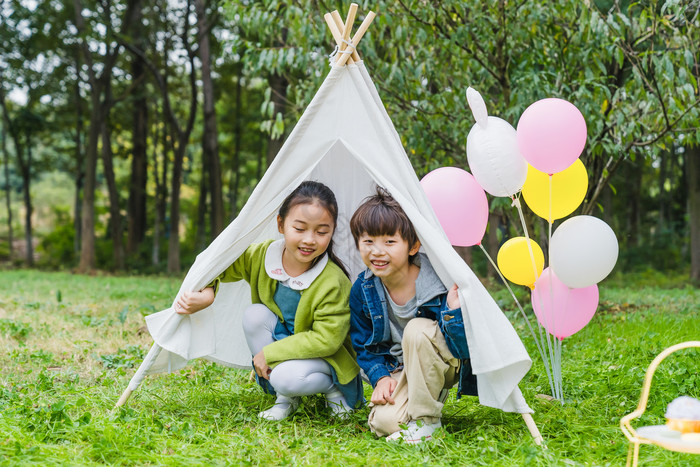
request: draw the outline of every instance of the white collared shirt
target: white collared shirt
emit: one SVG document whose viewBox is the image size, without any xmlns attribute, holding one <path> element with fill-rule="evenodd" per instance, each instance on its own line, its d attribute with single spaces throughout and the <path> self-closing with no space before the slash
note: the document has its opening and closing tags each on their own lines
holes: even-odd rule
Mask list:
<svg viewBox="0 0 700 467">
<path fill-rule="evenodd" d="M 288 287 L 294 290 L 306 290 L 321 273 L 325 267 L 328 261 L 328 256 L 325 252 L 318 262 L 308 270 L 296 277 L 290 277 L 284 269 L 282 261 L 282 257 L 285 247 L 284 238 L 271 243 L 266 252 L 265 259 L 265 269 L 269 277 L 279 281 Z"/>
</svg>

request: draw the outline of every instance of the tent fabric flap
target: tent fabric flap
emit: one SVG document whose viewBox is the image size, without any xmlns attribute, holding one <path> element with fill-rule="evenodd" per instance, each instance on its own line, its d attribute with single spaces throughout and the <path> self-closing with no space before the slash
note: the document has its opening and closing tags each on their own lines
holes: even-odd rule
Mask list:
<svg viewBox="0 0 700 467">
<path fill-rule="evenodd" d="M 303 180 L 316 180 L 326 184 L 334 191 L 339 205 L 339 218 L 334 236 L 335 252 L 350 270 L 353 281 L 364 268 L 349 230 L 349 219 L 365 197 L 373 194 L 376 184 L 387 189 L 401 205 L 415 226 L 423 248 L 445 286 L 458 285 L 474 372 L 477 376 L 480 404 L 511 412 L 531 413 L 517 385 L 530 368 L 531 360 L 514 329 L 483 285 L 450 245 L 421 187 L 396 131 L 363 64 L 359 63 L 333 68 L 236 219 L 198 256 L 185 278 L 179 292 L 199 290 L 214 279 L 239 257 L 251 243 L 279 237 L 276 222 L 277 212 L 284 198 Z M 154 342 L 163 349 L 145 373 L 176 370 L 195 358 L 204 358 L 233 367 L 250 368 L 251 358 L 242 330 L 242 312 L 250 303 L 250 292 L 247 282 L 222 283 L 212 306 L 193 315 L 177 315 L 172 307 L 145 318 Z"/>
</svg>

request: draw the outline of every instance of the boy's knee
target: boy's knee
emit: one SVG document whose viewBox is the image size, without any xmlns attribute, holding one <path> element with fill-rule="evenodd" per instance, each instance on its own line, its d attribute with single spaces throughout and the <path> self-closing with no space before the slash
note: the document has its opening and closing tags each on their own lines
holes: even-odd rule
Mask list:
<svg viewBox="0 0 700 467">
<path fill-rule="evenodd" d="M 404 329 L 402 341 L 402 347 L 409 346 L 414 346 L 425 342 L 429 342 L 435 334 L 435 327 L 437 326 L 437 322 L 426 318 L 415 318 L 410 320 Z"/>
<path fill-rule="evenodd" d="M 396 410 L 393 410 L 394 406 L 386 404 L 388 405 L 378 405 L 374 406 L 369 416 L 368 423 L 372 431 L 379 436 L 386 436 L 395 432 L 400 429 L 399 425 L 400 421 Z"/>
</svg>

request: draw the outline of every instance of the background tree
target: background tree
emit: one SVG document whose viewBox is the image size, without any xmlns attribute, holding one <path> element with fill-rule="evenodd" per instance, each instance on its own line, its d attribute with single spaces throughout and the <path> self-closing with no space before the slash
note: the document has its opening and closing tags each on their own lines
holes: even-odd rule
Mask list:
<svg viewBox="0 0 700 467">
<path fill-rule="evenodd" d="M 70 237 L 81 243 L 81 269 L 120 267 L 162 270 L 161 259 L 167 252 L 170 271 L 179 270 L 236 214 L 329 71 L 327 57 L 335 46 L 321 15 L 334 9 L 346 12 L 346 2 L 322 0 L 284 1 L 277 0 L 144 2 L 140 0 L 48 0 L 44 2 L 0 0 L 0 68 L 8 118 L 13 125 L 25 108 L 42 123 L 29 125 L 29 147 L 23 132 L 16 150 L 7 121 L 10 182 L 20 191 L 61 171 L 71 174 L 73 199 L 81 201 L 49 232 L 26 227 L 27 216 L 16 196 L 12 202 L 21 212 L 25 231 L 41 239 L 41 244 L 63 249 L 54 238 Z M 579 212 L 602 216 L 618 234 L 621 246 L 620 269 L 683 269 L 700 261 L 697 221 L 697 177 L 693 176 L 698 133 L 698 2 L 575 2 L 484 2 L 402 0 L 361 6 L 358 23 L 371 7 L 380 13 L 364 39 L 360 50 L 419 177 L 440 166 L 455 165 L 469 169 L 463 143 L 474 122 L 463 92 L 470 85 L 484 96 L 490 113 L 515 124 L 528 104 L 545 97 L 561 97 L 579 106 L 587 121 L 589 138 L 582 159 L 590 175 L 589 194 Z M 508 199 L 492 199 L 489 231 L 485 241 L 493 254 L 504 239 L 520 232 Z M 527 213 L 534 237 L 546 243 L 546 223 Z M 18 151 L 25 159 L 29 148 L 33 161 L 28 182 L 22 181 Z M 75 265 L 77 260 L 71 248 L 61 266 Z M 485 260 L 477 253 L 473 266 L 485 272 Z M 125 227 L 127 258 L 119 259 Z M 200 94 L 204 103 L 200 114 L 195 101 Z"/>
</svg>

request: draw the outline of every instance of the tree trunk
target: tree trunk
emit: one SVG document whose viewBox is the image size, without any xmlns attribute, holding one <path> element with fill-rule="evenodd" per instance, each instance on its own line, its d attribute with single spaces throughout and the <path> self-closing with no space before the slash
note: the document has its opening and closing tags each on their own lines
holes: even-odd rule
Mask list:
<svg viewBox="0 0 700 467">
<path fill-rule="evenodd" d="M 657 227 L 655 235 L 657 238 L 662 235 L 664 230 L 668 227 L 668 215 L 667 211 L 669 200 L 668 193 L 665 186 L 668 176 L 668 170 L 669 152 L 665 151 L 661 151 L 659 155 L 659 166 L 658 187 L 659 192 L 657 202 L 658 210 Z"/>
<path fill-rule="evenodd" d="M 158 266 L 160 259 L 160 251 L 161 229 L 164 224 L 167 194 L 167 190 L 166 186 L 167 180 L 167 157 L 168 153 L 167 132 L 164 127 L 162 134 L 162 142 L 159 132 L 160 125 L 155 125 L 155 129 L 153 155 L 153 171 L 156 188 L 155 193 L 155 203 L 154 224 L 152 254 L 151 258 L 153 266 Z M 163 161 L 161 170 L 158 161 L 158 146 L 160 140 L 163 151 Z M 165 121 L 164 115 L 161 121 Z"/>
<path fill-rule="evenodd" d="M 146 208 L 147 196 L 146 192 L 148 163 L 147 154 L 148 110 L 145 81 L 146 71 L 143 58 L 134 54 L 131 63 L 132 81 L 135 82 L 132 118 L 133 131 L 132 136 L 133 146 L 131 164 L 131 174 L 129 186 L 129 196 L 127 206 L 127 232 L 126 255 L 131 256 L 138 252 L 140 246 L 144 239 L 147 225 Z M 136 43 L 143 49 L 142 1 L 137 1 L 135 7 L 135 20 L 132 26 L 133 36 Z"/>
<path fill-rule="evenodd" d="M 220 158 L 219 157 L 217 122 L 213 81 L 211 74 L 210 36 L 207 21 L 207 15 L 203 0 L 195 0 L 195 8 L 197 17 L 198 35 L 198 52 L 202 67 L 203 114 L 204 118 L 203 147 L 203 164 L 208 164 L 209 182 L 209 189 L 211 204 L 210 227 L 212 237 L 216 236 L 223 230 L 224 224 L 223 192 L 222 187 Z"/>
<path fill-rule="evenodd" d="M 261 132 L 260 142 L 257 161 L 256 168 L 256 180 L 259 182 L 262 177 L 264 161 L 265 161 L 264 156 L 267 152 L 266 144 L 265 143 L 269 144 L 269 139 L 264 141 L 262 137 L 262 133 Z"/>
<path fill-rule="evenodd" d="M 75 232 L 74 239 L 74 253 L 79 255 L 81 242 L 81 204 L 84 176 L 84 161 L 82 144 L 83 134 L 83 118 L 82 99 L 80 93 L 80 84 L 76 81 L 75 90 L 76 127 L 75 136 L 75 177 L 74 182 L 75 186 L 74 209 L 74 228 Z M 76 60 L 76 67 L 80 66 Z"/>
<path fill-rule="evenodd" d="M 0 86 L 0 103 L 3 113 L 3 129 L 8 128 L 14 144 L 16 157 L 18 165 L 23 181 L 23 199 L 25 206 L 25 230 L 26 252 L 25 260 L 28 266 L 33 266 L 33 251 L 31 222 L 32 208 L 30 189 L 31 176 L 31 161 L 32 155 L 30 145 L 30 133 L 28 129 L 25 134 L 26 152 L 27 159 L 25 160 L 24 156 L 25 146 L 22 144 L 20 132 L 10 119 L 8 110 L 5 101 L 5 94 Z"/>
<path fill-rule="evenodd" d="M 31 144 L 29 131 L 27 131 L 25 141 L 26 145 L 27 157 L 25 161 L 21 165 L 21 170 L 23 181 L 23 196 L 25 208 L 25 232 L 26 254 L 25 261 L 28 266 L 32 267 L 34 264 L 33 243 L 32 224 L 32 217 L 33 209 L 30 190 L 32 153 L 31 148 Z"/>
<path fill-rule="evenodd" d="M 274 105 L 274 115 L 281 114 L 284 118 L 285 112 L 285 104 L 288 85 L 286 78 L 277 74 L 273 74 L 269 79 L 269 83 L 272 90 L 271 98 Z M 282 134 L 279 137 L 274 139 L 270 138 L 267 151 L 267 167 L 270 165 L 281 148 L 283 144 L 284 138 Z"/>
<path fill-rule="evenodd" d="M 700 147 L 696 146 L 692 148 L 687 147 L 685 154 L 686 179 L 688 190 L 688 209 L 689 219 L 691 268 L 690 279 L 696 286 L 700 286 Z"/>
<path fill-rule="evenodd" d="M 195 247 L 197 251 L 202 251 L 206 245 L 207 241 L 206 229 L 207 199 L 208 192 L 207 187 L 207 167 L 203 153 L 202 170 L 200 180 L 199 194 L 197 214 L 197 219 L 195 229 Z"/>
<path fill-rule="evenodd" d="M 127 228 L 128 230 L 126 251 L 129 256 L 137 253 L 145 235 L 147 224 L 146 211 L 147 189 L 147 155 L 146 151 L 147 125 L 147 105 L 145 97 L 140 97 L 135 103 L 134 113 L 133 146 L 129 192 L 129 197 L 127 210 L 128 214 Z"/>
<path fill-rule="evenodd" d="M 642 167 L 643 161 L 638 159 L 626 165 L 627 176 L 625 177 L 628 190 L 629 203 L 628 218 L 627 224 L 629 231 L 628 237 L 629 241 L 628 247 L 634 248 L 641 244 L 641 203 L 640 199 L 641 195 L 642 171 Z"/>
<path fill-rule="evenodd" d="M 184 155 L 187 142 L 187 138 L 181 138 L 178 142 L 174 157 L 171 185 L 170 222 L 170 227 L 168 247 L 168 263 L 167 270 L 171 273 L 177 273 L 181 270 L 180 257 L 179 231 L 180 213 L 180 193 Z"/>
<path fill-rule="evenodd" d="M 119 42 L 108 42 L 102 43 L 106 50 L 98 67 L 94 62 L 92 53 L 88 44 L 82 35 L 86 31 L 82 0 L 73 0 L 73 7 L 75 15 L 75 26 L 81 37 L 78 44 L 86 65 L 91 97 L 90 127 L 85 159 L 85 181 L 82 212 L 81 243 L 80 261 L 78 268 L 78 272 L 91 272 L 96 266 L 95 243 L 95 214 L 94 209 L 96 181 L 98 140 L 103 126 L 103 117 L 110 111 L 108 106 L 104 111 L 100 101 L 102 94 L 107 88 L 111 79 L 112 71 L 121 47 Z M 129 33 L 129 29 L 134 21 L 134 11 L 135 0 L 130 0 L 121 19 L 121 28 L 120 35 L 125 35 Z M 112 35 L 112 23 L 106 23 L 108 37 Z M 109 99 L 105 97 L 105 104 L 109 103 Z M 120 241 L 120 249 L 124 249 Z M 109 8 L 110 2 L 105 4 Z M 96 70 L 100 70 L 99 77 Z"/>
<path fill-rule="evenodd" d="M 113 167 L 113 154 L 111 146 L 111 133 L 109 113 L 111 106 L 111 86 L 107 85 L 104 107 L 104 113 L 101 126 L 102 142 L 101 152 L 105 179 L 108 189 L 110 217 L 109 225 L 113 248 L 113 253 L 114 269 L 119 270 L 124 270 L 124 251 L 121 214 L 119 195 Z"/>
<path fill-rule="evenodd" d="M 98 138 L 101 126 L 101 106 L 99 94 L 95 89 L 91 89 L 91 101 L 90 124 L 88 134 L 88 142 L 85 155 L 85 173 L 81 214 L 82 220 L 81 229 L 81 242 L 80 259 L 78 267 L 79 272 L 86 273 L 95 269 L 96 263 L 95 240 L 95 198 Z"/>
<path fill-rule="evenodd" d="M 235 98 L 235 104 L 234 113 L 235 117 L 234 132 L 234 149 L 231 173 L 230 178 L 229 194 L 230 218 L 234 219 L 238 213 L 237 203 L 238 205 L 238 192 L 240 180 L 240 156 L 242 135 L 241 124 L 241 105 L 242 83 L 242 69 L 236 79 Z"/>
<path fill-rule="evenodd" d="M 3 163 L 4 167 L 5 185 L 5 192 L 6 204 L 8 219 L 8 260 L 12 261 L 13 243 L 14 245 L 12 220 L 11 197 L 10 177 L 9 170 L 9 152 L 6 144 L 7 130 L 5 122 L 2 123 L 2 132 L 0 136 L 2 140 Z"/>
<path fill-rule="evenodd" d="M 458 254 L 465 262 L 465 263 L 471 267 L 472 265 L 472 251 L 471 247 L 470 247 L 453 246 L 454 249 Z"/>
</svg>

